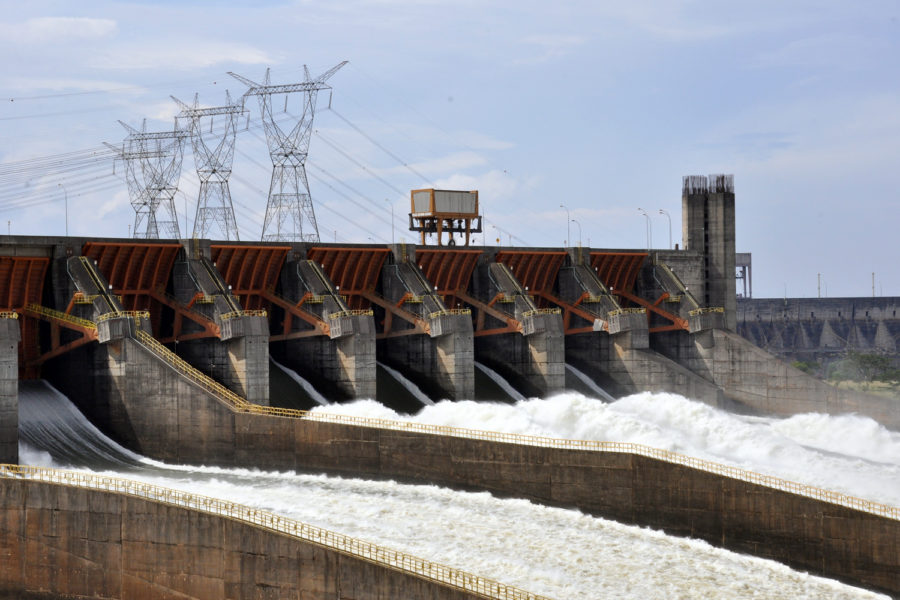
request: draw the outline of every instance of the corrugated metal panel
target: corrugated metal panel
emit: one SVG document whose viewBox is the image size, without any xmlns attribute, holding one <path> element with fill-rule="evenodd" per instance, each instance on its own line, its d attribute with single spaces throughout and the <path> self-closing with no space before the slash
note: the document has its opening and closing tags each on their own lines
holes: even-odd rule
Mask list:
<svg viewBox="0 0 900 600">
<path fill-rule="evenodd" d="M 466 191 L 457 191 L 435 190 L 435 212 L 440 213 L 456 213 L 477 216 L 477 195 Z"/>
<path fill-rule="evenodd" d="M 431 213 L 431 190 L 422 190 L 413 192 L 413 213 Z"/>
</svg>

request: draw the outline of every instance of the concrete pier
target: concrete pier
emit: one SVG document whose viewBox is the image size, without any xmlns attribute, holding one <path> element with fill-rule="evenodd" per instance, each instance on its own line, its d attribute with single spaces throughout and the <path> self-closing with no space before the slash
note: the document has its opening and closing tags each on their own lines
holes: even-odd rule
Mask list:
<svg viewBox="0 0 900 600">
<path fill-rule="evenodd" d="M 486 309 L 481 310 L 478 318 L 483 320 L 485 329 L 477 332 L 475 339 L 475 358 L 503 375 L 515 387 L 526 396 L 542 397 L 563 390 L 565 386 L 565 355 L 562 319 L 559 309 L 539 309 L 519 283 L 505 264 L 494 262 L 481 262 L 473 273 L 472 294 Z M 502 329 L 506 327 L 517 331 L 493 333 L 491 329 Z"/>
<path fill-rule="evenodd" d="M 18 380 L 19 376 L 18 353 L 20 334 L 19 322 L 16 313 L 0 313 L 0 462 L 18 464 Z"/>
<path fill-rule="evenodd" d="M 202 301 L 193 303 L 191 308 L 216 324 L 219 331 L 218 337 L 208 337 L 179 342 L 176 337 L 176 352 L 191 364 L 252 403 L 269 405 L 269 330 L 267 318 L 261 313 L 245 311 L 211 261 L 202 255 L 195 258 L 186 258 L 175 263 L 172 276 L 174 297 L 186 306 L 199 294 Z M 186 321 L 183 334 L 189 335 L 202 330 L 197 323 Z"/>
<path fill-rule="evenodd" d="M 374 318 L 368 311 L 352 311 L 317 263 L 306 260 L 292 260 L 285 263 L 279 279 L 282 299 L 274 298 L 273 305 L 280 306 L 285 332 L 272 337 L 270 351 L 277 360 L 300 374 L 309 381 L 327 398 L 335 400 L 374 398 L 376 394 L 376 351 Z"/>
<path fill-rule="evenodd" d="M 378 342 L 379 357 L 386 363 L 400 370 L 432 398 L 461 400 L 474 398 L 474 352 L 472 320 L 469 311 L 452 310 L 447 308 L 442 298 L 435 292 L 434 285 L 427 280 L 415 261 L 415 248 L 410 246 L 394 246 L 391 258 L 382 268 L 381 282 L 383 298 L 393 306 L 384 306 L 385 322 L 384 332 Z"/>
</svg>

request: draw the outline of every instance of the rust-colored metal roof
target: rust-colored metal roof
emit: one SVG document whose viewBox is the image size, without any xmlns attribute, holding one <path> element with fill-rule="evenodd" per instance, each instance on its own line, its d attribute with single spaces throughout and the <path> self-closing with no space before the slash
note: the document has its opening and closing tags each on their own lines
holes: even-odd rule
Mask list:
<svg viewBox="0 0 900 600">
<path fill-rule="evenodd" d="M 507 265 L 518 281 L 530 291 L 552 293 L 559 270 L 565 259 L 566 251 L 516 251 L 502 250 L 496 256 L 496 261 Z"/>
<path fill-rule="evenodd" d="M 632 293 L 636 279 L 644 262 L 649 255 L 645 253 L 605 252 L 592 252 L 590 256 L 591 266 L 596 271 L 598 276 L 608 288 Z"/>
<path fill-rule="evenodd" d="M 334 284 L 339 287 L 340 294 L 347 296 L 350 309 L 363 309 L 369 307 L 370 302 L 360 295 L 364 292 L 374 292 L 381 270 L 389 252 L 388 248 L 324 247 L 313 247 L 308 250 L 307 258 L 321 264 L 325 272 Z"/>
<path fill-rule="evenodd" d="M 49 261 L 47 257 L 0 256 L 0 310 L 11 310 L 20 309 L 31 303 L 41 304 L 44 280 Z M 37 321 L 30 318 L 19 319 L 21 340 L 18 350 L 19 372 L 21 378 L 29 379 L 39 377 L 39 369 L 30 369 L 25 366 L 40 355 Z"/>
<path fill-rule="evenodd" d="M 154 331 L 159 331 L 159 324 L 162 305 L 151 296 L 151 292 L 165 288 L 170 277 L 174 261 L 181 247 L 179 244 L 163 243 L 144 243 L 136 242 L 87 242 L 82 249 L 82 255 L 96 261 L 99 270 L 109 282 L 115 294 L 122 296 L 122 303 L 126 310 L 149 310 Z"/>
<path fill-rule="evenodd" d="M 270 302 L 263 296 L 264 292 L 274 289 L 279 277 L 284 262 L 291 248 L 287 246 L 259 246 L 212 244 L 211 249 L 212 259 L 227 284 L 231 286 L 233 294 L 239 297 L 243 308 L 249 310 L 268 309 Z"/>
<path fill-rule="evenodd" d="M 41 303 L 44 278 L 49 261 L 47 257 L 0 256 L 0 309 L 11 310 L 21 308 L 30 303 Z"/>
<path fill-rule="evenodd" d="M 438 289 L 439 293 L 444 294 L 451 293 L 456 290 L 464 290 L 468 289 L 473 271 L 479 258 L 483 251 L 475 250 L 435 249 L 417 249 L 415 254 L 417 263 L 428 281 Z"/>
</svg>

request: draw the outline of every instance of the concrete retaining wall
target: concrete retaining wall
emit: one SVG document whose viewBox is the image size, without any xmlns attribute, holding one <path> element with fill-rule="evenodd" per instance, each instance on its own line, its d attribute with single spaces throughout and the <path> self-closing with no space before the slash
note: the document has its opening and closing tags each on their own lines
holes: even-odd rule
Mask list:
<svg viewBox="0 0 900 600">
<path fill-rule="evenodd" d="M 809 412 L 818 412 L 830 414 L 856 413 L 871 417 L 887 427 L 900 432 L 900 403 L 893 399 L 835 388 L 790 366 L 737 334 L 722 330 L 709 330 L 694 335 L 681 332 L 658 334 L 654 341 L 654 347 L 688 369 L 721 387 L 727 397 L 754 411 L 785 416 Z"/>
<path fill-rule="evenodd" d="M 414 600 L 462 600 L 476 597 L 453 589 L 300 540 L 219 516 L 112 493 L 23 480 L 0 479 L 0 597 L 81 597 L 137 600 L 141 599 L 278 598 L 352 598 L 356 600 L 399 598 Z"/>
<path fill-rule="evenodd" d="M 281 470 L 320 471 L 357 476 L 442 485 L 456 489 L 485 490 L 504 496 L 524 497 L 548 505 L 577 508 L 591 514 L 703 539 L 715 545 L 776 560 L 814 573 L 900 594 L 900 522 L 682 466 L 628 454 L 552 449 L 441 436 L 232 412 L 218 401 L 180 378 L 168 376 L 169 367 L 132 340 L 124 339 L 115 362 L 130 355 L 127 377 L 117 379 L 118 385 L 143 391 L 111 396 L 108 411 L 119 416 L 105 424 L 127 445 L 154 458 L 174 462 Z"/>
</svg>

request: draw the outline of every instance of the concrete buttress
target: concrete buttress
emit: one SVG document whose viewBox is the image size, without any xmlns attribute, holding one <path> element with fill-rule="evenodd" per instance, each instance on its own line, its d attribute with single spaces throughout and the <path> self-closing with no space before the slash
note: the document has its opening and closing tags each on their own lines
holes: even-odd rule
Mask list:
<svg viewBox="0 0 900 600">
<path fill-rule="evenodd" d="M 271 352 L 275 358 L 310 381 L 325 397 L 336 400 L 376 398 L 376 348 L 374 319 L 368 311 L 352 311 L 317 263 L 307 260 L 293 260 L 285 263 L 280 276 L 281 295 L 288 305 L 282 308 L 286 332 L 271 342 Z"/>
<path fill-rule="evenodd" d="M 543 397 L 565 389 L 565 350 L 562 318 L 558 311 L 538 309 L 506 265 L 495 262 L 483 262 L 477 266 L 473 274 L 472 291 L 476 299 L 490 306 L 496 314 L 484 316 L 485 326 L 475 337 L 475 358 L 498 372 L 525 396 Z M 501 332 L 505 327 L 518 330 Z M 505 317 L 505 323 L 500 320 L 501 315 Z M 498 332 L 491 333 L 492 328 Z"/>
<path fill-rule="evenodd" d="M 181 342 L 175 340 L 177 354 L 204 373 L 219 381 L 231 390 L 255 404 L 269 405 L 269 333 L 268 322 L 265 316 L 245 312 L 212 263 L 205 256 L 176 261 L 173 270 L 173 286 L 175 297 L 186 304 L 199 293 L 206 301 L 194 303 L 193 308 L 207 318 L 215 322 L 221 332 L 219 338 L 212 337 Z M 184 331 L 189 334 L 193 328 L 200 329 L 196 324 L 187 323 Z"/>
<path fill-rule="evenodd" d="M 387 363 L 401 370 L 433 399 L 474 399 L 474 360 L 472 320 L 470 314 L 448 309 L 415 262 L 414 247 L 394 247 L 394 261 L 383 266 L 381 282 L 383 296 L 397 314 L 389 311 L 385 313 L 389 325 L 378 343 L 379 356 Z"/>
</svg>

